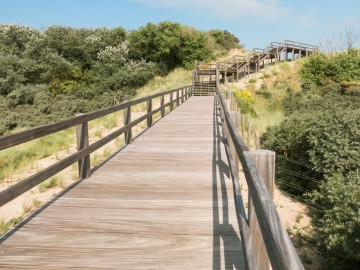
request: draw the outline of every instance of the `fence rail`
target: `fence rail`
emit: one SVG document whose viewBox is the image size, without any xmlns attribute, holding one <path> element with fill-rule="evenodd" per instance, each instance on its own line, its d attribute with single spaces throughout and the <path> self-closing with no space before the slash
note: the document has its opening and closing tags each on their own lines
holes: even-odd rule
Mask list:
<svg viewBox="0 0 360 270">
<path fill-rule="evenodd" d="M 304 268 L 288 235 L 281 221 L 271 197 L 262 178 L 260 176 L 249 149 L 240 136 L 234 122 L 231 117 L 223 94 L 217 84 L 217 97 L 223 120 L 224 136 L 228 145 L 231 145 L 236 156 L 239 160 L 242 166 L 249 189 L 249 196 L 252 201 L 266 249 L 272 268 L 279 270 L 303 270 Z M 246 258 L 247 270 L 259 269 L 258 264 L 255 258 L 251 236 L 247 235 L 249 230 L 249 223 L 244 210 L 236 169 L 236 161 L 229 155 L 231 169 L 233 177 L 234 194 L 237 216 L 240 228 L 242 232 L 243 244 Z"/>
<path fill-rule="evenodd" d="M 101 147 L 123 134 L 125 134 L 125 143 L 128 144 L 132 141 L 131 129 L 140 123 L 146 120 L 148 129 L 152 124 L 152 116 L 160 111 L 161 117 L 165 116 L 165 108 L 169 107 L 172 112 L 174 104 L 179 105 L 184 102 L 192 95 L 193 91 L 192 85 L 159 93 L 145 97 L 122 103 L 122 104 L 94 112 L 83 114 L 70 119 L 5 136 L 0 137 L 0 150 L 6 149 L 47 135 L 72 127 L 77 126 L 77 133 L 78 151 L 50 166 L 42 170 L 14 185 L 0 192 L 0 207 L 12 200 L 76 162 L 79 162 L 79 178 L 85 178 L 90 176 L 90 162 L 89 155 Z M 93 143 L 89 146 L 87 124 L 87 122 L 121 110 L 125 110 L 125 119 L 124 126 Z M 131 107 L 144 102 L 147 102 L 147 113 L 137 119 L 131 121 Z M 161 99 L 159 108 L 152 109 L 152 100 L 158 97 Z M 164 104 L 164 96 L 169 95 L 169 102 Z"/>
</svg>

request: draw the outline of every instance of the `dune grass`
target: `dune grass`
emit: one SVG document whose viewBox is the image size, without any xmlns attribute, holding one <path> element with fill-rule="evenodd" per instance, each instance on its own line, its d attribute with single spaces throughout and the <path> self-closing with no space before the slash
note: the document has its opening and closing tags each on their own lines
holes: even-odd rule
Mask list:
<svg viewBox="0 0 360 270">
<path fill-rule="evenodd" d="M 59 151 L 68 149 L 70 145 L 75 142 L 75 128 L 70 128 L 26 143 L 4 150 L 0 152 L 0 182 L 14 174 L 15 172 L 19 172 L 22 167 L 29 165 L 35 161 L 43 158 L 48 157 Z"/>
<path fill-rule="evenodd" d="M 192 71 L 180 68 L 178 68 L 170 72 L 167 76 L 161 77 L 163 76 L 157 76 L 152 79 L 149 83 L 142 87 L 137 90 L 137 97 L 142 97 L 150 95 L 156 93 L 178 88 L 183 86 L 190 85 L 192 80 Z"/>
<path fill-rule="evenodd" d="M 63 187 L 63 179 L 58 176 L 55 176 L 40 184 L 38 187 L 39 192 L 41 193 L 49 189 L 57 187 Z"/>
<path fill-rule="evenodd" d="M 294 63 L 283 63 L 273 66 L 267 67 L 262 71 L 264 75 L 258 79 L 250 78 L 246 87 L 246 90 L 250 92 L 255 102 L 252 106 L 256 113 L 256 115 L 247 114 L 247 120 L 251 122 L 252 128 L 254 130 L 258 130 L 262 134 L 267 128 L 267 127 L 279 124 L 284 118 L 283 101 L 289 88 L 293 91 L 300 91 L 301 83 L 301 79 L 298 73 L 302 65 L 303 61 L 297 61 Z M 242 91 L 242 89 L 232 85 L 232 92 Z M 262 80 L 255 84 L 257 80 Z"/>
</svg>

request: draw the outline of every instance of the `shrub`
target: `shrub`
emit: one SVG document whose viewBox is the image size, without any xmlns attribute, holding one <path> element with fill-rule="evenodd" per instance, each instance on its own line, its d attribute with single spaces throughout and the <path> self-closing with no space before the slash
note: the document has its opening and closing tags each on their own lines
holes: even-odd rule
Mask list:
<svg viewBox="0 0 360 270">
<path fill-rule="evenodd" d="M 316 220 L 319 224 L 320 240 L 322 244 L 330 254 L 337 258 L 345 258 L 350 261 L 340 263 L 344 268 L 344 264 L 351 264 L 355 265 L 360 262 L 360 209 L 360 178 L 359 171 L 353 171 L 344 176 L 341 174 L 336 174 L 331 177 L 321 184 L 319 191 L 314 192 L 311 197 L 318 206 L 324 209 L 324 211 L 319 212 Z"/>
<path fill-rule="evenodd" d="M 250 92 L 244 89 L 235 93 L 235 97 L 236 101 L 240 108 L 242 113 L 244 114 L 248 114 L 248 113 L 254 116 L 256 116 L 256 113 L 254 108 L 253 107 L 253 103 L 254 105 L 255 101 L 253 97 Z"/>
<path fill-rule="evenodd" d="M 311 57 L 304 64 L 301 74 L 304 80 L 315 83 L 317 85 L 326 85 L 329 80 L 339 83 L 345 82 L 356 81 L 360 81 L 360 56 L 356 53 L 351 52 L 347 53 L 340 53 L 333 56 L 327 56 L 323 54 L 318 54 Z"/>
<path fill-rule="evenodd" d="M 253 78 L 249 80 L 249 83 L 256 83 L 257 81 L 257 79 L 255 78 Z"/>
</svg>

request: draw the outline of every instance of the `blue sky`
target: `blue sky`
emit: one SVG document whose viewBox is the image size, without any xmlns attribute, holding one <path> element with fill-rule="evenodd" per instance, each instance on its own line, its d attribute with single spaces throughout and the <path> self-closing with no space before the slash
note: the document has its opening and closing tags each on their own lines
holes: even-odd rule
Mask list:
<svg viewBox="0 0 360 270">
<path fill-rule="evenodd" d="M 240 43 L 249 49 L 256 47 L 264 47 L 271 41 L 282 41 L 287 39 L 309 43 L 317 45 L 320 40 L 332 39 L 339 36 L 344 30 L 344 26 L 350 27 L 356 33 L 360 33 L 360 0 L 354 0 L 205 0 L 0 0 L 0 23 L 17 23 L 41 29 L 51 25 L 63 25 L 77 27 L 112 27 L 121 26 L 129 30 L 135 29 L 149 22 L 157 23 L 165 20 L 169 20 L 194 27 L 201 30 L 218 29 L 228 30 L 240 39 Z"/>
</svg>

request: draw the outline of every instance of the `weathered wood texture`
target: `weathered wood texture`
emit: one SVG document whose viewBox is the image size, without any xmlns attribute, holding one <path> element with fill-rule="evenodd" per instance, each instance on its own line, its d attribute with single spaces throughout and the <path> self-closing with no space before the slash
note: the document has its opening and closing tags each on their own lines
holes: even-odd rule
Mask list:
<svg viewBox="0 0 360 270">
<path fill-rule="evenodd" d="M 64 128 L 64 121 L 69 125 L 81 121 L 77 129 L 78 145 L 83 147 L 79 147 L 77 152 L 38 172 L 10 187 L 0 192 L 0 207 L 37 185 L 76 162 L 81 160 L 80 167 L 80 178 L 85 178 L 90 176 L 90 165 L 89 154 L 113 140 L 125 132 L 125 143 L 129 145 L 132 141 L 132 134 L 131 129 L 146 119 L 149 124 L 149 119 L 151 120 L 153 115 L 170 106 L 173 102 L 177 102 L 181 99 L 183 104 L 185 99 L 184 94 L 186 89 L 186 95 L 189 96 L 192 94 L 190 85 L 186 87 L 160 93 L 128 102 L 123 103 L 117 106 L 91 113 L 79 115 L 71 119 L 41 127 L 19 132 L 8 136 L 0 137 L 0 150 L 2 141 L 7 141 L 8 145 L 5 148 L 11 145 L 17 145 L 13 142 L 22 143 L 17 140 L 22 140 L 27 137 L 27 141 L 52 133 L 54 129 Z M 87 122 L 83 120 L 90 119 L 96 115 L 103 114 L 110 111 L 113 112 L 114 108 L 121 109 L 125 109 L 124 116 L 124 121 L 125 125 L 90 145 L 80 141 L 88 137 L 87 132 Z M 131 105 L 138 104 L 142 102 L 148 102 L 147 110 L 151 109 L 151 102 L 152 98 L 169 94 L 177 93 L 182 92 L 182 95 L 178 98 L 160 106 L 159 108 L 153 110 L 131 122 Z M 43 129 L 47 127 L 52 127 L 49 132 Z M 39 129 L 44 131 L 39 133 Z"/>
<path fill-rule="evenodd" d="M 249 189 L 250 196 L 254 206 L 254 210 L 256 214 L 261 232 L 265 242 L 266 250 L 270 260 L 272 268 L 278 270 L 303 270 L 304 268 L 294 247 L 283 225 L 270 195 L 263 181 L 260 176 L 252 157 L 251 153 L 240 136 L 239 133 L 232 120 L 223 95 L 217 87 L 217 93 L 224 120 L 223 128 L 226 128 L 226 136 L 225 141 L 232 141 L 242 166 Z M 237 215 L 241 221 L 243 214 L 239 206 L 237 209 Z M 250 265 L 251 269 L 257 269 L 256 265 Z M 243 242 L 247 245 L 247 240 Z"/>
<path fill-rule="evenodd" d="M 121 104 L 93 112 L 80 115 L 73 118 L 61 121 L 51 124 L 38 127 L 28 130 L 21 131 L 10 135 L 0 137 L 0 150 L 6 149 L 13 146 L 33 140 L 68 128 L 73 127 L 78 125 L 98 118 L 107 115 L 127 108 L 140 103 L 145 102 L 149 100 L 176 92 L 177 94 L 177 105 L 179 105 L 179 96 L 179 92 L 185 89 L 192 89 L 192 85 L 179 88 L 175 89 L 166 91 L 130 101 L 122 103 Z"/>
<path fill-rule="evenodd" d="M 245 269 L 245 265 L 235 212 L 234 195 L 222 139 L 221 127 L 214 109 L 214 97 L 193 97 L 158 122 L 102 166 L 89 178 L 82 181 L 2 239 L 0 247 L 0 269 L 238 269 Z"/>
<path fill-rule="evenodd" d="M 248 216 L 250 231 L 250 237 L 252 238 L 254 251 L 259 269 L 264 270 L 271 270 L 271 266 L 266 250 L 265 244 L 262 235 L 258 220 L 252 203 L 251 196 L 249 196 L 248 201 Z M 275 152 L 267 150 L 254 150 L 256 151 L 251 151 L 252 157 L 256 166 L 258 171 L 261 178 L 264 182 L 272 200 L 274 199 L 275 172 Z"/>
</svg>

